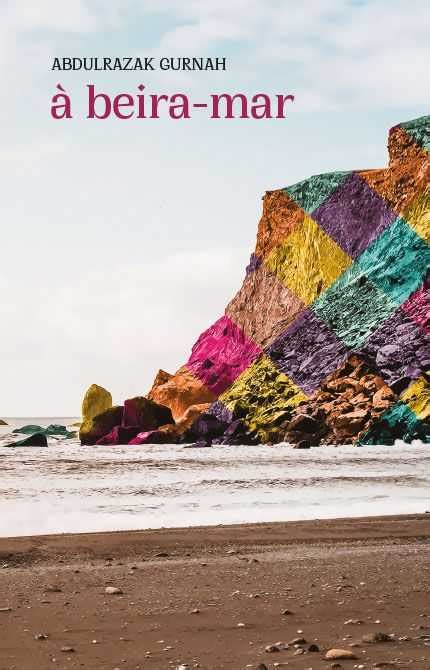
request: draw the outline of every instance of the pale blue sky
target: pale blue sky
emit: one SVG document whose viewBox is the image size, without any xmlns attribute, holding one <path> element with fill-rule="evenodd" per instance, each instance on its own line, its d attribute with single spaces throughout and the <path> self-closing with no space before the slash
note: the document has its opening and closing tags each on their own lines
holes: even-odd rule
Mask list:
<svg viewBox="0 0 430 670">
<path fill-rule="evenodd" d="M 57 415 L 78 413 L 83 392 L 92 381 L 107 386 L 117 401 L 147 390 L 158 367 L 173 371 L 185 360 L 199 332 L 217 318 L 239 286 L 247 258 L 253 249 L 263 191 L 292 183 L 312 173 L 385 165 L 387 129 L 398 122 L 428 113 L 430 5 L 426 0 L 395 1 L 289 0 L 0 0 L 0 54 L 2 86 L 0 112 L 0 160 L 2 233 L 0 275 L 4 320 L 1 339 L 0 415 Z M 213 121 L 200 116 L 187 121 L 145 120 L 90 122 L 81 118 L 55 123 L 49 116 L 49 100 L 58 81 L 70 92 L 82 115 L 84 85 L 91 81 L 110 92 L 133 91 L 143 82 L 149 92 L 186 92 L 199 99 L 219 90 L 296 94 L 290 117 L 281 121 Z M 53 56 L 90 56 L 228 56 L 230 67 L 227 73 L 51 73 Z"/>
</svg>

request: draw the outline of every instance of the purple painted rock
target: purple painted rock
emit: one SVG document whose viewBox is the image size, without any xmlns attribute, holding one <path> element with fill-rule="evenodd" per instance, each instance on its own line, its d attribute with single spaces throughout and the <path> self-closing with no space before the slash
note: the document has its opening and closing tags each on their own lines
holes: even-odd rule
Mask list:
<svg viewBox="0 0 430 670">
<path fill-rule="evenodd" d="M 196 420 L 188 431 L 184 435 L 184 441 L 188 442 L 202 440 L 210 440 L 221 437 L 226 429 L 228 428 L 228 423 L 208 413 L 204 413 Z"/>
<path fill-rule="evenodd" d="M 345 252 L 353 258 L 357 258 L 369 245 L 379 235 L 395 220 L 396 214 L 388 205 L 386 201 L 373 190 L 368 185 L 358 174 L 353 173 L 313 212 L 312 217 L 339 245 Z"/>
<path fill-rule="evenodd" d="M 258 444 L 258 440 L 252 436 L 244 423 L 241 419 L 237 419 L 230 424 L 224 432 L 221 438 L 215 438 L 212 444 L 237 445 L 249 445 Z"/>
</svg>

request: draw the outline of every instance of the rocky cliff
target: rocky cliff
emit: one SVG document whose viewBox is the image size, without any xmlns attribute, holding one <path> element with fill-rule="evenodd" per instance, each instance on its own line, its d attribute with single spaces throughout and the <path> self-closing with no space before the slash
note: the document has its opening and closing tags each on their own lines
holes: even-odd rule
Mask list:
<svg viewBox="0 0 430 670">
<path fill-rule="evenodd" d="M 199 337 L 186 364 L 174 375 L 160 371 L 147 397 L 170 408 L 177 425 L 169 438 L 221 443 L 277 442 L 284 440 L 304 445 L 323 443 L 391 443 L 397 438 L 430 442 L 430 198 L 430 117 L 423 117 L 391 128 L 388 139 L 389 167 L 382 169 L 331 173 L 314 176 L 299 183 L 265 194 L 256 243 L 242 286 L 221 317 Z M 186 414 L 194 421 L 183 422 Z"/>
</svg>

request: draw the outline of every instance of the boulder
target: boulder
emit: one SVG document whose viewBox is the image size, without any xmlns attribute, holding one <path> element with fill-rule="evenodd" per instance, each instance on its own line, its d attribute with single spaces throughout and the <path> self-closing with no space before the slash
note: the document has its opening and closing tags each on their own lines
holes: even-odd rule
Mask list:
<svg viewBox="0 0 430 670">
<path fill-rule="evenodd" d="M 8 425 L 7 422 L 2 419 L 0 419 L 0 426 L 6 426 Z"/>
<path fill-rule="evenodd" d="M 22 440 L 4 445 L 6 447 L 48 447 L 48 443 L 46 435 L 43 433 L 37 432 Z"/>
<path fill-rule="evenodd" d="M 92 384 L 86 392 L 82 404 L 82 421 L 79 436 L 83 444 L 92 444 L 104 435 L 99 435 L 94 441 L 88 442 L 86 436 L 91 434 L 93 427 L 93 419 L 97 416 L 112 408 L 112 397 L 109 391 L 96 384 Z M 106 430 L 105 434 L 110 430 L 117 424 L 113 424 Z M 92 440 L 91 436 L 89 439 Z"/>
<path fill-rule="evenodd" d="M 300 440 L 300 441 L 295 444 L 294 444 L 293 448 L 296 449 L 307 449 L 311 448 L 312 445 L 310 441 L 308 440 Z"/>
<path fill-rule="evenodd" d="M 169 381 L 174 376 L 166 371 L 159 369 L 154 380 L 151 391 L 158 387 L 163 385 Z"/>
<path fill-rule="evenodd" d="M 381 414 L 384 410 L 392 406 L 396 399 L 396 395 L 376 372 L 375 364 L 364 355 L 353 353 L 346 360 L 334 373 L 325 380 L 321 387 L 307 403 L 297 408 L 291 420 L 286 426 L 285 442 L 296 443 L 302 440 L 310 440 L 312 445 L 318 443 L 339 444 L 355 442 Z"/>
<path fill-rule="evenodd" d="M 175 420 L 180 419 L 189 407 L 205 403 L 210 403 L 214 401 L 217 396 L 211 391 L 184 366 L 173 375 L 170 375 L 164 383 L 161 383 L 164 376 L 157 375 L 155 382 L 148 395 L 148 398 L 164 406 L 169 407 Z"/>
<path fill-rule="evenodd" d="M 140 429 L 138 426 L 131 427 L 115 426 L 111 431 L 101 438 L 95 443 L 98 445 L 126 445 L 139 433 Z"/>
<path fill-rule="evenodd" d="M 223 405 L 229 410 L 232 420 L 242 419 L 246 425 L 248 430 L 260 443 L 279 442 L 284 438 L 285 430 L 281 427 L 294 416 L 294 411 L 306 400 L 306 396 L 286 375 L 281 373 L 268 356 L 262 356 L 249 367 L 220 398 Z"/>
<path fill-rule="evenodd" d="M 121 425 L 123 414 L 123 406 L 115 406 L 107 409 L 102 413 L 84 421 L 81 427 L 79 434 L 82 445 L 94 445 L 99 440 L 108 434 L 114 427 Z"/>
<path fill-rule="evenodd" d="M 316 419 L 309 415 L 298 412 L 296 416 L 288 423 L 287 428 L 288 432 L 292 431 L 296 431 L 301 433 L 310 434 L 314 434 L 319 432 L 321 428 L 321 424 Z"/>
<path fill-rule="evenodd" d="M 86 392 L 82 404 L 82 415 L 83 421 L 90 419 L 102 413 L 106 410 L 112 407 L 112 397 L 109 391 L 96 384 L 92 384 Z"/>
<path fill-rule="evenodd" d="M 44 428 L 38 425 L 30 424 L 21 427 L 13 430 L 12 432 L 16 434 L 23 434 L 32 435 L 36 433 L 45 435 L 48 437 L 71 438 L 75 438 L 77 434 L 73 431 L 68 431 L 66 426 L 54 424 L 50 424 L 48 427 Z"/>
<path fill-rule="evenodd" d="M 219 419 L 208 412 L 205 412 L 199 416 L 189 429 L 185 431 L 182 437 L 182 441 L 187 442 L 194 442 L 202 440 L 211 442 L 215 438 L 220 438 L 228 427 L 228 423 Z"/>
<path fill-rule="evenodd" d="M 394 444 L 396 440 L 402 440 L 410 444 L 413 440 L 421 440 L 425 443 L 430 442 L 430 424 L 427 420 L 422 421 L 408 405 L 400 401 L 391 406 L 390 409 L 383 413 L 374 424 L 369 427 L 367 431 L 363 431 L 359 438 L 359 444 L 366 445 L 379 444 L 386 445 L 390 445 Z"/>
<path fill-rule="evenodd" d="M 191 427 L 198 417 L 209 409 L 211 403 L 202 403 L 190 406 L 184 413 L 183 415 L 176 420 L 176 426 L 179 434 L 181 434 Z"/>
<path fill-rule="evenodd" d="M 171 425 L 162 426 L 156 430 L 144 431 L 138 433 L 134 438 L 130 440 L 129 444 L 132 445 L 157 444 L 175 444 L 178 440 L 178 432 L 176 426 L 169 424 Z"/>
<path fill-rule="evenodd" d="M 122 426 L 126 428 L 134 426 L 139 426 L 141 431 L 148 430 L 153 430 L 162 425 L 173 423 L 173 417 L 170 408 L 159 404 L 145 397 L 141 396 L 125 400 L 124 405 L 124 409 L 122 421 Z"/>
<path fill-rule="evenodd" d="M 221 437 L 212 440 L 212 444 L 237 445 L 251 445 L 258 444 L 256 437 L 251 434 L 246 425 L 241 419 L 236 419 L 225 429 Z"/>
</svg>

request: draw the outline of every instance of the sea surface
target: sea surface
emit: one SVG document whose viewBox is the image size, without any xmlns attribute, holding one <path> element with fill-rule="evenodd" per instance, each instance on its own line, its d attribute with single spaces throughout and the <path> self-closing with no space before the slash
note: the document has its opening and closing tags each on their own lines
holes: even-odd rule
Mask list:
<svg viewBox="0 0 430 670">
<path fill-rule="evenodd" d="M 48 448 L 6 448 L 2 445 L 11 442 L 11 429 L 30 423 L 46 426 L 55 423 L 70 426 L 77 418 L 44 418 L 6 419 L 10 425 L 0 428 L 0 536 L 224 524 L 427 512 L 430 508 L 430 445 L 398 443 L 394 446 L 342 447 L 324 447 L 296 451 L 287 445 L 269 446 L 219 446 L 202 450 L 173 445 L 159 445 L 104 447 L 81 447 L 77 439 L 61 440 L 50 439 Z"/>
</svg>

